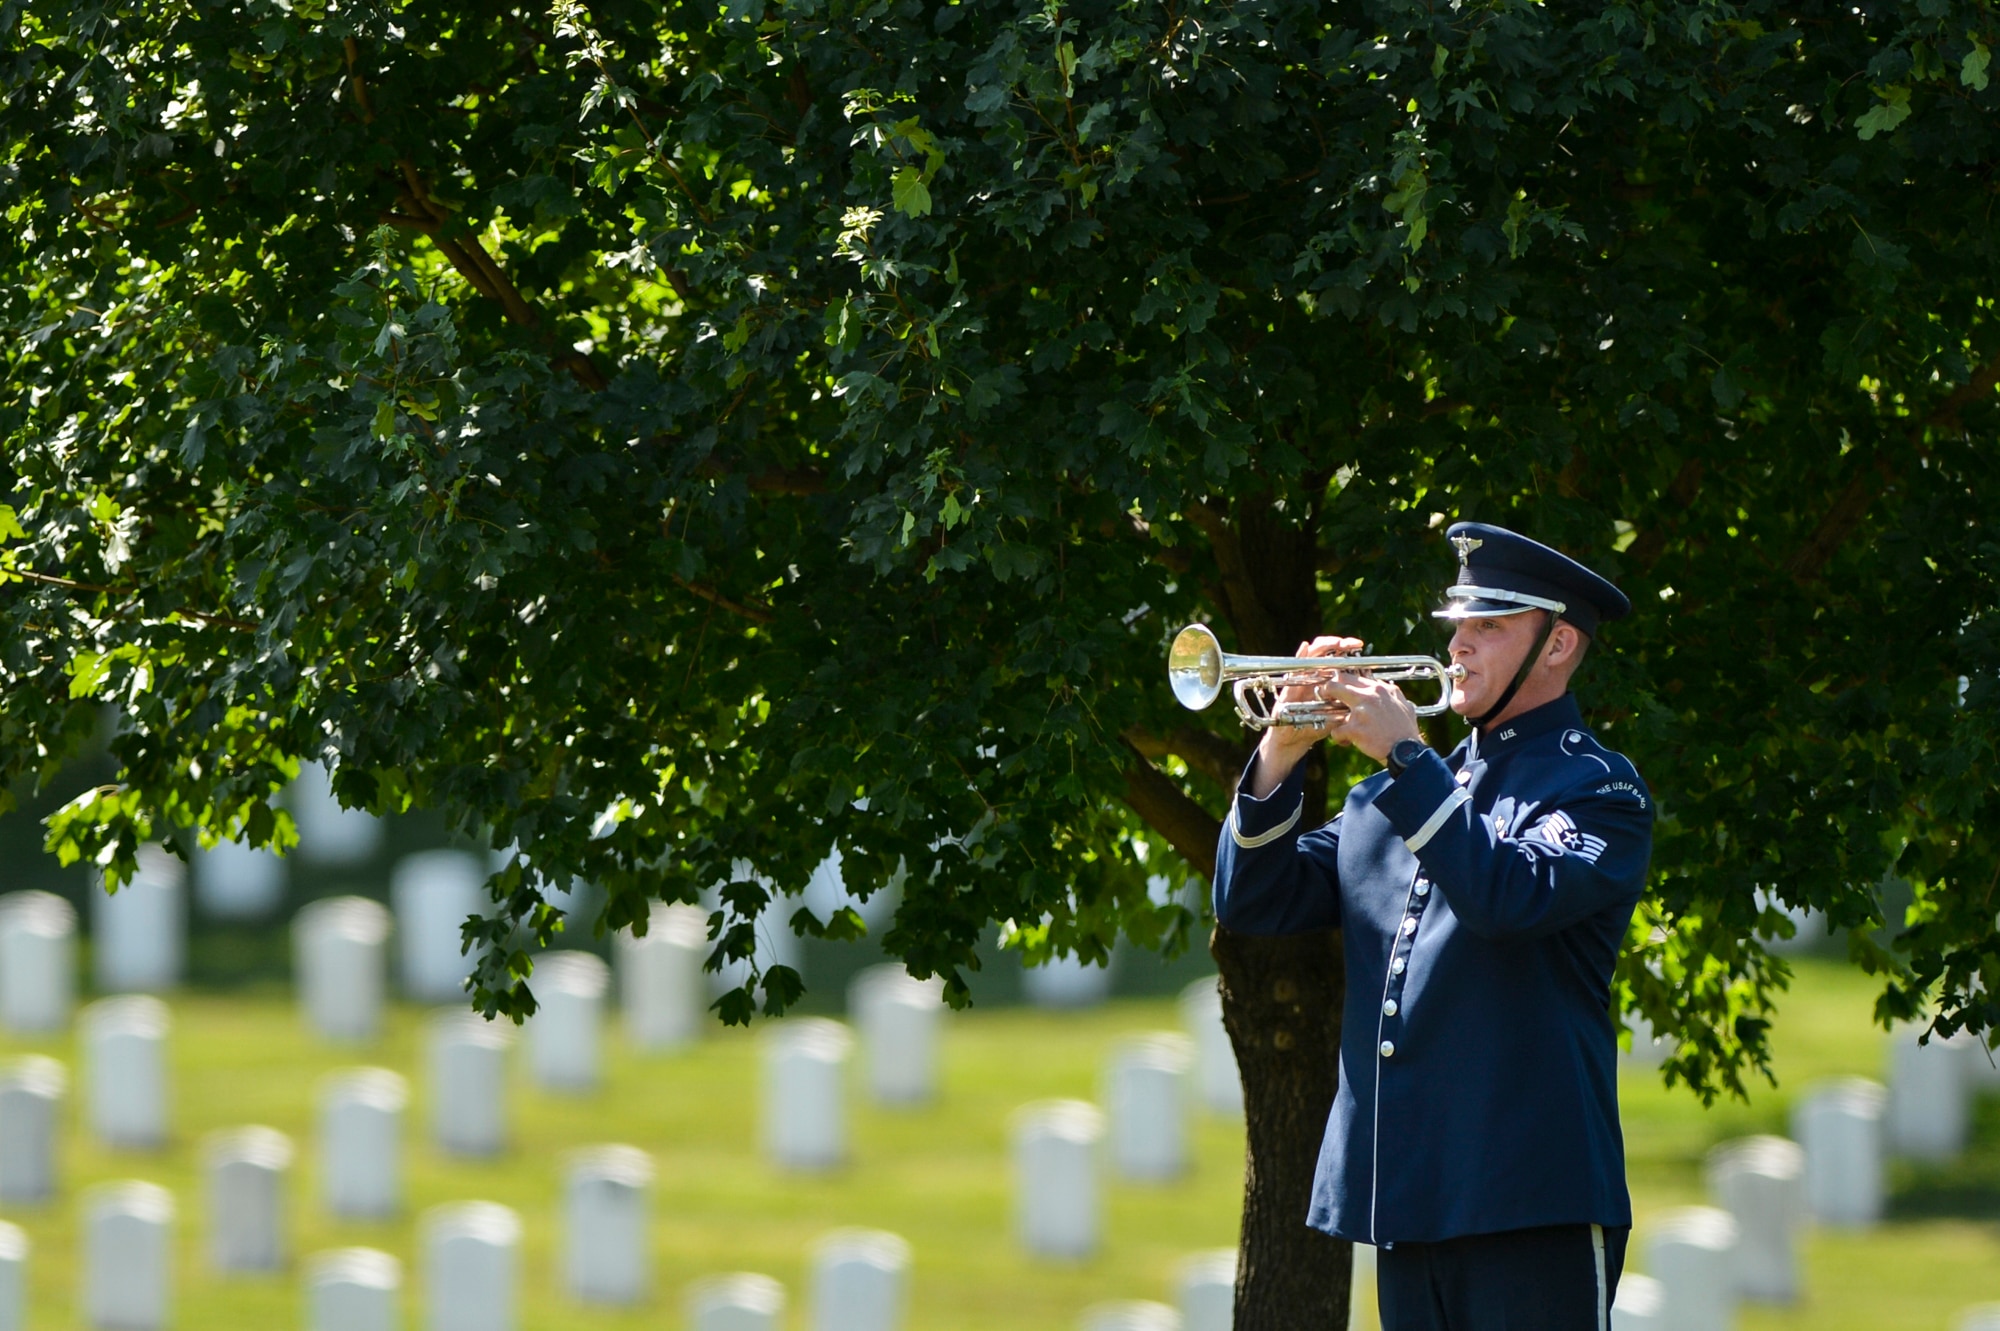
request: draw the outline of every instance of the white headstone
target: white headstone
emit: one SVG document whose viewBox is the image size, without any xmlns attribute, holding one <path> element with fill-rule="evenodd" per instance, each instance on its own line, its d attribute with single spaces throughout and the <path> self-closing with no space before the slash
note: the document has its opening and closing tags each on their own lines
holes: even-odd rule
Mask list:
<svg viewBox="0 0 2000 1331">
<path fill-rule="evenodd" d="M 1189 1041 L 1174 1033 L 1157 1033 L 1123 1040 L 1114 1051 L 1108 1073 L 1105 1099 L 1109 1115 L 1111 1152 L 1114 1168 L 1123 1179 L 1163 1183 L 1180 1178 L 1189 1167 L 1187 1084 L 1190 1061 Z"/>
<path fill-rule="evenodd" d="M 28 1262 L 32 1248 L 27 1234 L 16 1225 L 0 1222 L 0 1331 L 24 1331 L 27 1326 L 28 1286 Z"/>
<path fill-rule="evenodd" d="M 1187 1258 L 1180 1265 L 1177 1282 L 1177 1298 L 1184 1331 L 1233 1331 L 1234 1293 L 1238 1255 L 1236 1249 L 1216 1249 Z"/>
<path fill-rule="evenodd" d="M 0 896 L 0 1025 L 17 1034 L 52 1034 L 67 1027 L 74 1005 L 76 978 L 76 912 L 69 902 L 54 894 L 38 891 L 19 891 Z"/>
<path fill-rule="evenodd" d="M 1190 983 L 1180 994 L 1180 1009 L 1184 1031 L 1193 1044 L 1195 1084 L 1200 1103 L 1212 1114 L 1241 1117 L 1243 1110 L 1242 1082 L 1232 1043 L 1224 1024 L 1217 976 L 1210 976 Z"/>
<path fill-rule="evenodd" d="M 94 1331 L 160 1331 L 169 1325 L 172 1300 L 174 1202 L 168 1191 L 155 1185 L 137 1181 L 103 1184 L 85 1194 L 81 1300 L 84 1324 Z"/>
<path fill-rule="evenodd" d="M 195 890 L 197 903 L 206 915 L 219 919 L 262 920 L 274 915 L 285 902 L 286 873 L 284 863 L 276 853 L 240 842 L 224 841 L 212 849 L 198 852 L 195 859 Z"/>
<path fill-rule="evenodd" d="M 1077 1100 L 1054 1100 L 1028 1105 L 1016 1114 L 1013 1125 L 1016 1227 L 1019 1240 L 1031 1255 L 1078 1260 L 1092 1255 L 1099 1245 L 1101 1204 L 1097 1175 L 1097 1155 L 1104 1133 L 1103 1115 L 1093 1106 Z"/>
<path fill-rule="evenodd" d="M 215 1134 L 206 1143 L 205 1162 L 210 1266 L 223 1273 L 268 1272 L 282 1270 L 288 1260 L 287 1181 L 293 1157 L 292 1143 L 285 1135 L 267 1127 L 251 1126 Z"/>
<path fill-rule="evenodd" d="M 939 1079 L 939 1029 L 945 1011 L 942 980 L 916 980 L 898 963 L 868 967 L 855 977 L 848 989 L 848 1010 L 859 1034 L 869 1097 L 880 1105 L 923 1105 L 936 1099 Z"/>
<path fill-rule="evenodd" d="M 1154 1302 L 1133 1300 L 1100 1303 L 1087 1309 L 1078 1322 L 1079 1331 L 1182 1331 L 1183 1324 L 1179 1313 L 1169 1306 Z"/>
<path fill-rule="evenodd" d="M 421 1002 L 443 1003 L 461 999 L 464 982 L 474 969 L 474 958 L 463 951 L 462 927 L 469 916 L 481 914 L 486 903 L 484 868 L 477 857 L 462 851 L 432 850 L 407 856 L 396 864 L 391 877 L 391 900 L 397 929 L 402 983 L 406 994 Z"/>
<path fill-rule="evenodd" d="M 375 857 L 383 839 L 382 821 L 365 811 L 344 809 L 334 795 L 328 770 L 318 762 L 301 762 L 299 775 L 285 793 L 285 801 L 299 832 L 299 854 L 309 862 L 333 865 L 357 864 Z"/>
<path fill-rule="evenodd" d="M 801 903 L 822 921 L 828 920 L 835 911 L 845 908 L 854 909 L 870 933 L 878 933 L 892 917 L 899 898 L 905 874 L 900 867 L 890 880 L 864 900 L 846 887 L 844 879 L 842 854 L 836 846 L 815 869 L 801 895 Z"/>
<path fill-rule="evenodd" d="M 435 1015 L 430 1026 L 427 1064 L 430 1079 L 432 1138 L 441 1150 L 461 1156 L 490 1156 L 502 1152 L 507 1141 L 506 1052 L 510 1037 L 508 1029 L 464 1009 L 447 1009 Z"/>
<path fill-rule="evenodd" d="M 539 1008 L 526 1024 L 526 1043 L 530 1073 L 537 1086 L 560 1091 L 588 1091 L 598 1086 L 602 1079 L 601 1027 L 610 977 L 607 965 L 594 954 L 577 950 L 547 952 L 536 959 L 530 982 Z"/>
<path fill-rule="evenodd" d="M 106 992 L 158 992 L 174 988 L 180 981 L 185 955 L 186 927 L 185 874 L 183 863 L 159 846 L 147 845 L 139 850 L 137 873 L 114 894 L 108 893 L 100 882 L 91 894 L 94 970 L 97 989 Z"/>
<path fill-rule="evenodd" d="M 317 1253 L 306 1263 L 306 1331 L 400 1331 L 401 1263 L 388 1253 L 366 1248 L 348 1248 Z"/>
<path fill-rule="evenodd" d="M 1610 1315 L 1611 1331 L 1669 1331 L 1669 1324 L 1665 1319 L 1665 1292 L 1660 1282 L 1645 1275 L 1627 1271 L 1620 1279 Z"/>
<path fill-rule="evenodd" d="M 1799 1235 L 1808 1217 L 1805 1194 L 1805 1153 L 1795 1142 L 1775 1136 L 1756 1136 L 1725 1143 L 1711 1152 L 1706 1163 L 1709 1195 L 1736 1220 L 1739 1236 L 1735 1265 L 1739 1290 L 1746 1300 L 1781 1305 L 1796 1303 L 1800 1296 Z"/>
<path fill-rule="evenodd" d="M 1964 1047 L 1963 1064 L 1969 1087 L 1974 1098 L 2000 1094 L 2000 1052 L 1987 1048 L 1985 1041 L 1987 1035 L 1992 1034 L 1991 1030 L 1979 1033 L 1964 1031 L 1952 1037 L 1952 1041 Z"/>
<path fill-rule="evenodd" d="M 631 1146 L 609 1145 L 578 1152 L 571 1159 L 567 1170 L 562 1261 L 566 1291 L 580 1302 L 631 1307 L 645 1301 L 650 1293 L 651 1196 L 653 1165 L 646 1153 Z"/>
<path fill-rule="evenodd" d="M 383 1219 L 399 1214 L 403 1204 L 402 1165 L 402 1121 L 407 1102 L 407 1083 L 394 1072 L 379 1068 L 356 1068 L 333 1074 L 322 1085 L 319 1124 L 320 1173 L 323 1204 L 330 1215 L 351 1219 Z"/>
<path fill-rule="evenodd" d="M 423 1225 L 425 1331 L 513 1331 L 517 1324 L 517 1272 L 521 1225 L 515 1212 L 496 1203 L 474 1201 L 441 1206 L 425 1214 Z"/>
<path fill-rule="evenodd" d="M 756 874 L 748 861 L 738 861 L 732 867 L 732 881 L 758 880 L 772 895 L 772 900 L 753 922 L 754 951 L 752 958 L 726 961 L 716 972 L 704 972 L 711 996 L 717 996 L 741 986 L 749 975 L 752 961 L 761 972 L 780 965 L 796 969 L 799 965 L 800 938 L 788 924 L 792 912 L 769 881 Z M 704 920 L 710 912 L 724 909 L 721 899 L 722 882 L 712 885 L 701 894 Z M 732 915 L 725 922 L 725 929 L 739 922 Z"/>
<path fill-rule="evenodd" d="M 1805 1152 L 1805 1190 L 1808 1209 L 1818 1222 L 1835 1228 L 1869 1228 L 1881 1218 L 1885 1197 L 1882 1126 L 1886 1092 L 1879 1083 L 1853 1077 L 1819 1085 L 1792 1109 L 1793 1137 Z"/>
<path fill-rule="evenodd" d="M 168 1086 L 167 1043 L 171 1020 L 165 1004 L 151 997 L 135 995 L 102 999 L 86 1007 L 81 1014 L 82 1039 L 81 1058 L 86 1122 L 101 1143 L 116 1148 L 145 1150 L 164 1146 L 168 1136 Z"/>
<path fill-rule="evenodd" d="M 809 1261 L 808 1331 L 904 1331 L 911 1258 L 910 1245 L 898 1235 L 879 1230 L 848 1229 L 831 1232 L 814 1245 Z"/>
<path fill-rule="evenodd" d="M 1795 931 L 1790 939 L 1770 935 L 1763 940 L 1766 950 L 1779 955 L 1795 955 L 1809 952 L 1827 940 L 1830 930 L 1827 918 L 1822 912 L 1803 905 L 1781 903 L 1769 888 L 1758 888 L 1755 902 L 1760 910 L 1776 907 L 1789 919 Z"/>
<path fill-rule="evenodd" d="M 737 1273 L 704 1279 L 691 1286 L 687 1296 L 688 1324 L 690 1331 L 779 1331 L 786 1306 L 784 1288 L 772 1278 L 750 1273 Z"/>
<path fill-rule="evenodd" d="M 1029 1003 L 1036 1007 L 1058 1009 L 1081 1009 L 1096 1006 L 1109 998 L 1117 956 L 1114 952 L 1104 966 L 1089 964 L 1072 955 L 1053 958 L 1043 965 L 1025 967 L 1022 973 L 1023 993 Z"/>
<path fill-rule="evenodd" d="M 0 1067 L 0 1203 L 15 1205 L 40 1203 L 54 1198 L 57 1186 L 58 1138 L 62 1101 L 68 1084 L 64 1067 L 51 1058 L 29 1055 Z"/>
<path fill-rule="evenodd" d="M 367 1042 L 379 1035 L 385 996 L 388 942 L 391 920 L 388 910 L 378 902 L 354 895 L 317 900 L 300 910 L 292 925 L 294 964 L 300 1001 L 309 1026 L 323 1038 L 334 1042 Z"/>
<path fill-rule="evenodd" d="M 1965 1062 L 1969 1084 L 1975 1097 L 2000 1095 L 2000 1050 L 1987 1048 L 1985 1040 L 1994 1033 L 1991 1029 L 1983 1033 L 1963 1032 L 1952 1038 L 1966 1046 Z"/>
<path fill-rule="evenodd" d="M 1960 1313 L 1953 1331 L 2000 1331 L 2000 1303 L 1988 1303 L 1967 1308 Z"/>
<path fill-rule="evenodd" d="M 673 1049 L 697 1040 L 703 1030 L 708 994 L 702 967 L 708 951 L 706 913 L 696 906 L 652 904 L 647 935 L 641 939 L 624 930 L 615 937 L 614 950 L 626 1037 L 635 1048 L 650 1051 Z"/>
<path fill-rule="evenodd" d="M 1917 1027 L 1902 1027 L 1890 1039 L 1889 1094 L 1884 1123 L 1887 1146 L 1894 1156 L 1936 1162 L 1948 1162 L 1963 1153 L 1969 1136 L 1972 1089 L 1969 1083 L 1966 1045 L 1938 1038 L 1919 1045 Z"/>
<path fill-rule="evenodd" d="M 1664 1325 L 1676 1331 L 1731 1331 L 1735 1323 L 1736 1301 L 1734 1250 L 1738 1239 L 1737 1226 L 1728 1213 L 1712 1207 L 1686 1207 L 1664 1212 L 1650 1223 L 1646 1246 L 1648 1270 L 1663 1290 Z"/>
<path fill-rule="evenodd" d="M 827 1170 L 843 1164 L 847 1153 L 845 1071 L 852 1045 L 849 1029 L 837 1022 L 818 1018 L 790 1018 L 772 1026 L 764 1047 L 763 1140 L 766 1157 L 781 1168 L 804 1171 Z"/>
</svg>

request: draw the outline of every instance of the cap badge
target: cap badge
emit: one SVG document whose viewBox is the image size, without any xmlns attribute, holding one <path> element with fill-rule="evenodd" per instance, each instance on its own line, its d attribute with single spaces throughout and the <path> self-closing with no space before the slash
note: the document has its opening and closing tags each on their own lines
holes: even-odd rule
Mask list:
<svg viewBox="0 0 2000 1331">
<path fill-rule="evenodd" d="M 1472 553 L 1484 544 L 1483 540 L 1460 534 L 1449 538 L 1450 543 L 1457 551 L 1461 563 L 1468 563 Z"/>
</svg>

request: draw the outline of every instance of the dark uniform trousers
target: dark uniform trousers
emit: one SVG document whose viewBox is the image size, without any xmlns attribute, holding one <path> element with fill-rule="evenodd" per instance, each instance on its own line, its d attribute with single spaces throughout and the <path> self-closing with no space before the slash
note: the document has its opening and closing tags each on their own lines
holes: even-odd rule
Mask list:
<svg viewBox="0 0 2000 1331">
<path fill-rule="evenodd" d="M 1379 1251 L 1377 1262 L 1378 1304 L 1382 1326 L 1397 1331 L 1607 1331 L 1630 1228 L 1572 1224 L 1481 1234 L 1428 1243 L 1397 1243 Z"/>
<path fill-rule="evenodd" d="M 1240 787 L 1219 848 L 1215 893 L 1217 921 L 1238 933 L 1271 935 L 1339 928 L 1346 970 L 1339 1086 L 1322 1145 L 1306 1224 L 1379 1249 L 1383 1325 L 1391 1331 L 1601 1330 L 1631 1222 L 1616 1098 L 1616 1029 L 1610 1014 L 1612 972 L 1647 875 L 1653 816 L 1650 794 L 1629 761 L 1598 743 L 1567 696 L 1471 737 L 1448 757 L 1428 752 L 1394 779 L 1380 773 L 1357 784 L 1332 823 L 1302 830 L 1302 769 L 1260 801 Z"/>
</svg>

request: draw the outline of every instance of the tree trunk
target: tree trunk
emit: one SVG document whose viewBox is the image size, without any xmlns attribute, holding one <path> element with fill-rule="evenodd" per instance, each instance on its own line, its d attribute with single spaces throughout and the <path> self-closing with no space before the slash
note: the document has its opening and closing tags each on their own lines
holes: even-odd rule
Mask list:
<svg viewBox="0 0 2000 1331">
<path fill-rule="evenodd" d="M 1352 1246 L 1308 1228 L 1306 1221 L 1316 1160 L 1337 1088 L 1344 970 L 1337 931 L 1269 938 L 1238 934 L 1218 925 L 1209 946 L 1220 971 L 1223 1011 L 1243 1082 L 1247 1133 L 1245 1187 L 1235 1300 L 1235 1331 L 1344 1331 L 1348 1324 Z M 1207 591 L 1234 631 L 1236 652 L 1290 656 L 1298 643 L 1323 630 L 1317 583 L 1317 515 L 1299 524 L 1286 519 L 1265 496 L 1249 495 L 1226 509 L 1197 502 L 1186 514 L 1207 536 L 1217 564 Z M 1227 741 L 1211 738 L 1191 745 L 1172 737 L 1135 741 L 1126 801 L 1195 867 L 1213 879 L 1218 822 L 1147 761 L 1145 750 L 1176 751 L 1228 791 L 1234 785 L 1236 758 L 1224 757 Z M 1322 825 L 1329 805 L 1327 759 L 1317 746 L 1308 756 L 1301 830 Z"/>
<path fill-rule="evenodd" d="M 1245 1191 L 1235 1296 L 1234 1331 L 1344 1331 L 1348 1324 L 1351 1277 L 1351 1245 L 1311 1229 L 1306 1223 L 1316 1159 L 1337 1087 L 1344 972 L 1339 932 L 1331 931 L 1276 937 L 1248 936 L 1217 926 L 1209 947 L 1220 968 L 1224 1018 L 1243 1079 L 1247 1134 Z"/>
</svg>

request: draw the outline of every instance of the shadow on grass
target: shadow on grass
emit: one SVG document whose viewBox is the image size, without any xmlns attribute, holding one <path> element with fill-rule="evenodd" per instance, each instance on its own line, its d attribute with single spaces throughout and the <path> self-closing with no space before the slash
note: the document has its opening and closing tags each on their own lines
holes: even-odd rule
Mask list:
<svg viewBox="0 0 2000 1331">
<path fill-rule="evenodd" d="M 1892 1167 L 1889 1215 L 1895 1220 L 1954 1218 L 2000 1221 L 2000 1098 L 1988 1096 L 1975 1103 L 1971 1146 L 1959 1160 L 1944 1164 L 1899 1163 Z"/>
</svg>

